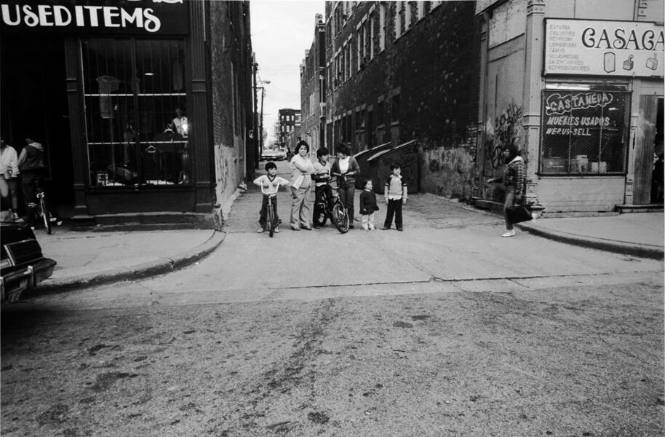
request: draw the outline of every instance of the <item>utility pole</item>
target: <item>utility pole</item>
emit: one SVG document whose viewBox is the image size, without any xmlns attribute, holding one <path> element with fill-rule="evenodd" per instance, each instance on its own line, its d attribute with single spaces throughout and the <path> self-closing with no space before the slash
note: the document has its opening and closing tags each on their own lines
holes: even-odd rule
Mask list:
<svg viewBox="0 0 665 437">
<path fill-rule="evenodd" d="M 263 148 L 263 105 L 265 90 L 263 86 L 259 87 L 257 87 L 261 89 L 261 99 L 260 120 L 259 145 L 260 143 L 259 150 L 259 156 L 262 154 Z"/>
<path fill-rule="evenodd" d="M 252 119 L 253 133 L 254 161 L 255 169 L 259 168 L 260 155 L 260 151 L 258 145 L 258 135 L 262 135 L 262 133 L 259 133 L 258 124 L 257 102 L 256 89 L 256 76 L 258 65 L 255 61 L 255 56 L 253 53 L 253 78 L 252 76 L 253 84 L 252 88 L 253 90 L 253 115 Z"/>
</svg>

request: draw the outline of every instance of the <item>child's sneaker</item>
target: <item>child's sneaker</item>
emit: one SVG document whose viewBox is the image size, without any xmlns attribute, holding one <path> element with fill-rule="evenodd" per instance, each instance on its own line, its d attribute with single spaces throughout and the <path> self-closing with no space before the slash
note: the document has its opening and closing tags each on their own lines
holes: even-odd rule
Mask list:
<svg viewBox="0 0 665 437">
<path fill-rule="evenodd" d="M 264 231 L 263 227 L 259 227 L 256 232 L 259 233 L 263 233 Z"/>
<path fill-rule="evenodd" d="M 500 236 L 502 237 L 512 237 L 516 235 L 516 233 L 514 229 L 507 231 Z"/>
<path fill-rule="evenodd" d="M 375 230 L 375 226 L 373 225 L 369 225 L 369 230 L 371 231 Z"/>
<path fill-rule="evenodd" d="M 274 233 L 279 233 L 279 228 L 277 225 L 274 229 Z"/>
</svg>

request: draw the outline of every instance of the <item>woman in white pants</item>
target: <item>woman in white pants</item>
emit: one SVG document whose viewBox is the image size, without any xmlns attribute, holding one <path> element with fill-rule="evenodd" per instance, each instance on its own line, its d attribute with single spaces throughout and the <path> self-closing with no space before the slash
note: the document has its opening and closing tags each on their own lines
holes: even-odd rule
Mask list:
<svg viewBox="0 0 665 437">
<path fill-rule="evenodd" d="M 292 203 L 290 225 L 293 230 L 298 231 L 301 229 L 312 230 L 311 222 L 313 201 L 312 190 L 313 185 L 311 175 L 314 171 L 313 163 L 309 158 L 309 145 L 304 141 L 299 141 L 295 148 L 295 154 L 290 163 L 293 170 L 293 175 L 290 182 L 292 197 Z"/>
</svg>

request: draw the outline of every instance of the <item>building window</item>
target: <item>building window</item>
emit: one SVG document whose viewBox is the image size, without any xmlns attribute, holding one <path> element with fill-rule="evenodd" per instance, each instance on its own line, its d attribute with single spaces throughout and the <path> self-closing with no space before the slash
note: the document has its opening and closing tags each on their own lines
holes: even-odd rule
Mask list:
<svg viewBox="0 0 665 437">
<path fill-rule="evenodd" d="M 386 16 L 387 6 L 385 2 L 380 3 L 379 18 L 379 52 L 381 52 L 385 49 L 386 43 L 386 24 L 387 26 Z"/>
<path fill-rule="evenodd" d="M 189 184 L 189 165 L 188 138 L 190 125 L 197 122 L 187 118 L 184 68 L 185 58 L 184 42 L 180 40 L 156 40 L 110 39 L 85 39 L 82 44 L 86 131 L 91 186 L 102 187 L 133 187 Z"/>
<path fill-rule="evenodd" d="M 372 12 L 369 19 L 369 58 L 371 61 L 374 57 L 375 46 L 376 36 L 376 16 L 375 12 Z"/>
<path fill-rule="evenodd" d="M 392 122 L 396 122 L 399 121 L 400 109 L 400 96 L 401 95 L 397 94 L 392 97 L 391 108 L 391 118 Z"/>
<path fill-rule="evenodd" d="M 578 89 L 560 89 L 543 91 L 541 142 L 541 173 L 546 174 L 584 174 L 588 175 L 609 174 L 620 174 L 625 172 L 626 143 L 628 118 L 630 111 L 629 92 L 603 89 L 582 90 Z"/>
<path fill-rule="evenodd" d="M 404 5 L 402 1 L 396 1 L 395 4 L 394 27 L 395 35 L 395 39 L 397 39 L 401 36 L 403 27 L 403 23 Z"/>
<path fill-rule="evenodd" d="M 377 117 L 377 125 L 378 127 L 382 127 L 384 125 L 385 121 L 385 108 L 384 101 L 382 100 L 377 103 L 376 119 Z"/>
<path fill-rule="evenodd" d="M 423 1 L 419 1 L 418 0 L 416 10 L 417 8 L 417 21 L 420 21 L 425 15 L 425 6 L 427 2 Z"/>
</svg>

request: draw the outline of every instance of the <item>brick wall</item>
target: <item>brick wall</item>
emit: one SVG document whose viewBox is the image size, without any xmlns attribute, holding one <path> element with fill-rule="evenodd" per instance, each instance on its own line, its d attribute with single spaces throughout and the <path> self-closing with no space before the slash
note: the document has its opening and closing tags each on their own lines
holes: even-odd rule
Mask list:
<svg viewBox="0 0 665 437">
<path fill-rule="evenodd" d="M 215 191 L 217 204 L 223 204 L 231 199 L 238 185 L 248 172 L 246 162 L 247 149 L 252 146 L 246 135 L 251 127 L 252 102 L 251 97 L 251 43 L 249 39 L 249 9 L 245 2 L 220 2 L 212 1 L 210 5 L 210 31 L 208 36 L 210 44 L 209 76 L 212 135 L 211 136 L 215 174 Z M 251 160 L 253 162 L 253 155 L 249 153 Z"/>
<path fill-rule="evenodd" d="M 356 71 L 356 58 L 352 57 L 353 72 L 350 78 L 335 88 L 334 80 L 327 91 L 328 119 L 329 125 L 336 118 L 345 117 L 329 128 L 330 132 L 342 132 L 342 141 L 350 144 L 354 152 L 391 141 L 396 145 L 414 139 L 418 140 L 421 167 L 420 184 L 421 190 L 465 198 L 469 197 L 474 173 L 475 146 L 479 75 L 479 36 L 474 14 L 474 2 L 444 2 L 427 13 L 396 39 L 393 19 L 397 10 L 397 3 L 389 2 L 386 17 L 387 30 L 385 51 L 379 53 L 378 38 L 374 39 L 375 57 L 364 65 L 360 71 Z M 349 20 L 339 32 L 329 38 L 326 50 L 329 62 L 342 44 L 352 35 L 354 45 L 358 25 L 374 6 L 375 13 L 380 5 L 376 2 L 361 2 L 352 12 Z M 332 6 L 327 9 L 327 22 L 334 18 Z M 336 135 L 330 139 L 338 142 L 340 138 Z"/>
</svg>

